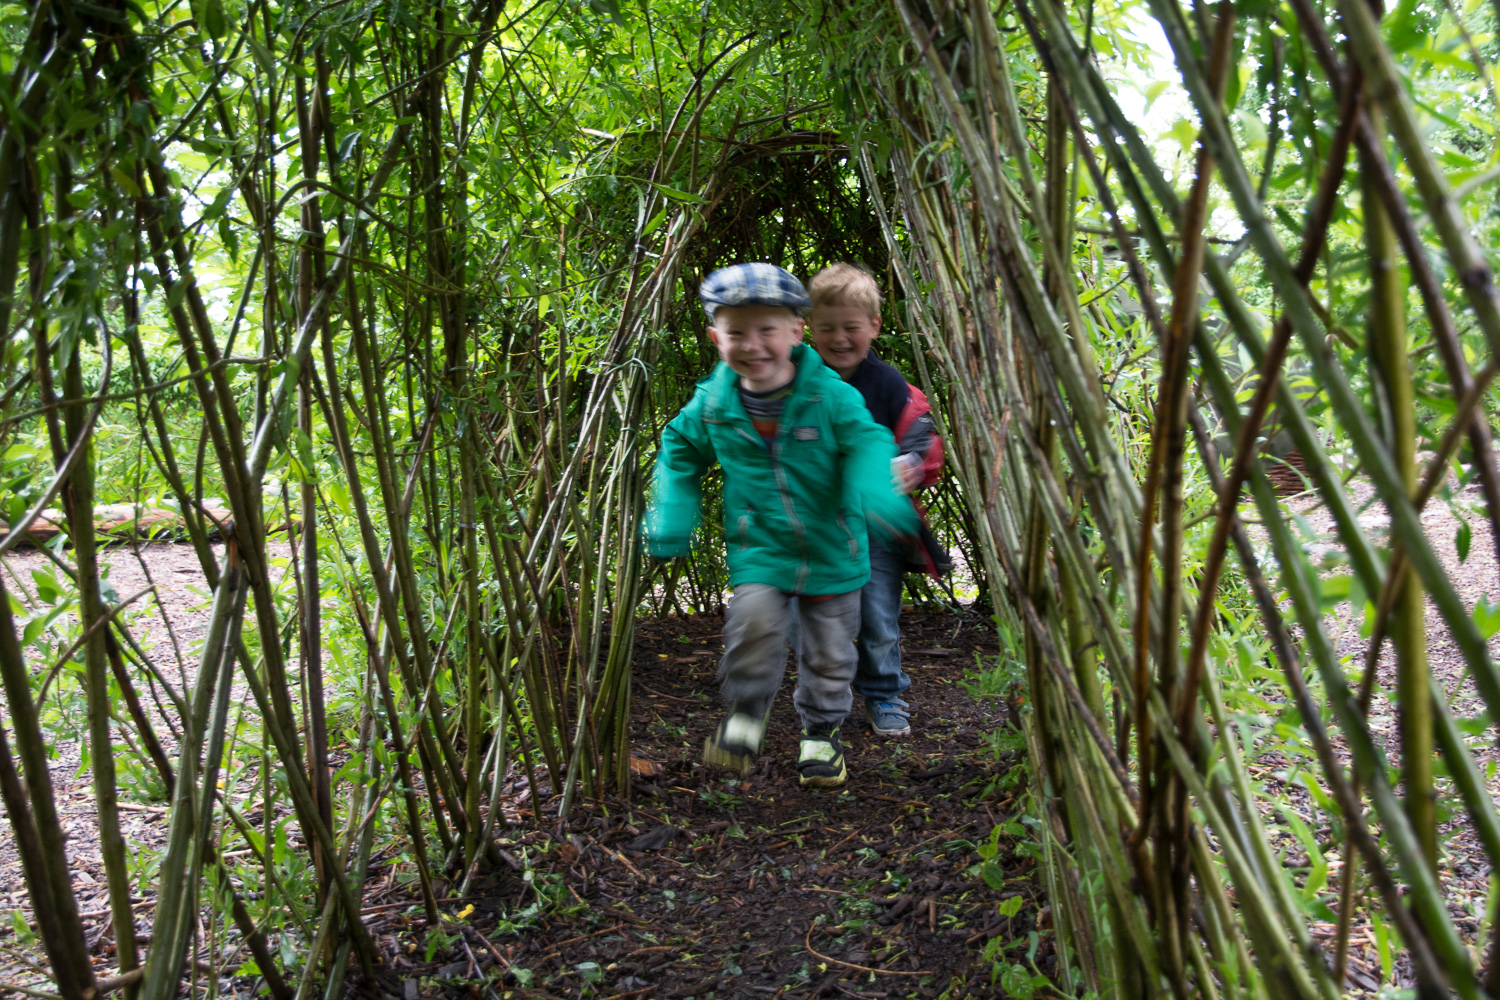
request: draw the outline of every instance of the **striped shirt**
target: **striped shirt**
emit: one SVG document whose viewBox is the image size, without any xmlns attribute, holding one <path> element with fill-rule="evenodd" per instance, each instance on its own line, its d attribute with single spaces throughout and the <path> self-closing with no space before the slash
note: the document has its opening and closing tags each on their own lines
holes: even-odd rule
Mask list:
<svg viewBox="0 0 1500 1000">
<path fill-rule="evenodd" d="M 749 391 L 741 385 L 739 391 L 741 399 L 755 429 L 765 442 L 767 447 L 771 447 L 777 435 L 780 420 L 786 401 L 792 393 L 793 381 L 788 381 L 785 385 L 760 393 Z"/>
</svg>

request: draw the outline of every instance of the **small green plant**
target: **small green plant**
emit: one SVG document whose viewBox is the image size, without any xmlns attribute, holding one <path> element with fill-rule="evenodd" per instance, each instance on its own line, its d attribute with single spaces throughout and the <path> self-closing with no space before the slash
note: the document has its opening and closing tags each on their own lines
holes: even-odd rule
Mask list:
<svg viewBox="0 0 1500 1000">
<path fill-rule="evenodd" d="M 705 804 L 717 810 L 727 811 L 743 803 L 742 797 L 724 789 L 705 786 L 699 790 L 699 796 Z"/>
<path fill-rule="evenodd" d="M 428 929 L 425 939 L 425 961 L 432 962 L 439 953 L 446 952 L 453 943 L 460 938 L 458 934 L 445 931 L 439 926 Z"/>
</svg>

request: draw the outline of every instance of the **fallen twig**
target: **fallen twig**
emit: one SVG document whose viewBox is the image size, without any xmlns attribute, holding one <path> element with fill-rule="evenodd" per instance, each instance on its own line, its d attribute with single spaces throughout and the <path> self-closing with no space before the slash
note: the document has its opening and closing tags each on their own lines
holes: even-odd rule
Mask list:
<svg viewBox="0 0 1500 1000">
<path fill-rule="evenodd" d="M 839 960 L 823 954 L 819 952 L 811 946 L 810 941 L 811 928 L 809 928 L 805 936 L 805 946 L 808 952 L 823 961 L 864 972 L 875 974 L 885 974 L 903 976 L 926 976 L 935 974 L 929 971 L 904 971 L 873 968 Z"/>
<path fill-rule="evenodd" d="M 704 700 L 700 698 L 693 699 L 674 696 L 659 692 L 637 681 L 634 684 L 650 694 L 667 700 L 690 704 L 699 704 Z"/>
<path fill-rule="evenodd" d="M 36 990 L 16 984 L 6 983 L 0 983 L 0 992 L 9 991 L 13 991 L 29 996 L 39 998 L 39 1000 L 61 1000 L 61 997 L 56 994 Z"/>
<path fill-rule="evenodd" d="M 620 930 L 624 925 L 618 923 L 601 930 L 567 939 L 552 945 L 541 953 L 541 957 L 547 957 L 563 947 L 572 944 Z"/>
<path fill-rule="evenodd" d="M 97 981 L 96 986 L 97 994 L 102 995 L 133 985 L 141 981 L 144 976 L 144 967 L 139 967 L 115 976 L 105 978 Z"/>
</svg>

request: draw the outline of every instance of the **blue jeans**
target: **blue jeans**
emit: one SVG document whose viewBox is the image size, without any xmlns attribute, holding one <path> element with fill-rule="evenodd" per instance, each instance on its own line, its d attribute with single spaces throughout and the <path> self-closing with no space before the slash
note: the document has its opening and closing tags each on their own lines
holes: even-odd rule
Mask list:
<svg viewBox="0 0 1500 1000">
<path fill-rule="evenodd" d="M 904 559 L 872 537 L 869 542 L 871 580 L 860 590 L 861 622 L 857 645 L 857 663 L 853 691 L 869 701 L 892 701 L 907 690 L 911 683 L 901 664 L 899 617 L 901 613 L 904 578 Z"/>
</svg>

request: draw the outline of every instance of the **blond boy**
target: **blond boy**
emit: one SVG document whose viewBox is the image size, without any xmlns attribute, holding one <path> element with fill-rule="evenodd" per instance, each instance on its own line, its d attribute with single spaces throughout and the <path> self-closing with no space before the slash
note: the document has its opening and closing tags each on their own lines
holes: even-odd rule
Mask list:
<svg viewBox="0 0 1500 1000">
<path fill-rule="evenodd" d="M 890 431 L 899 451 L 891 471 L 904 494 L 937 481 L 943 462 L 943 445 L 935 430 L 926 396 L 871 350 L 881 328 L 879 289 L 869 271 L 841 262 L 819 272 L 808 285 L 811 300 L 810 333 L 814 347 L 827 365 L 859 392 L 876 423 Z M 945 571 L 947 558 L 929 531 L 922 532 L 923 544 L 906 553 L 873 537 L 869 543 L 871 578 L 860 593 L 861 618 L 853 692 L 864 698 L 866 720 L 875 734 L 894 737 L 910 734 L 911 704 L 903 698 L 911 682 L 901 663 L 899 622 L 905 573 L 909 568 L 938 575 Z"/>
</svg>

